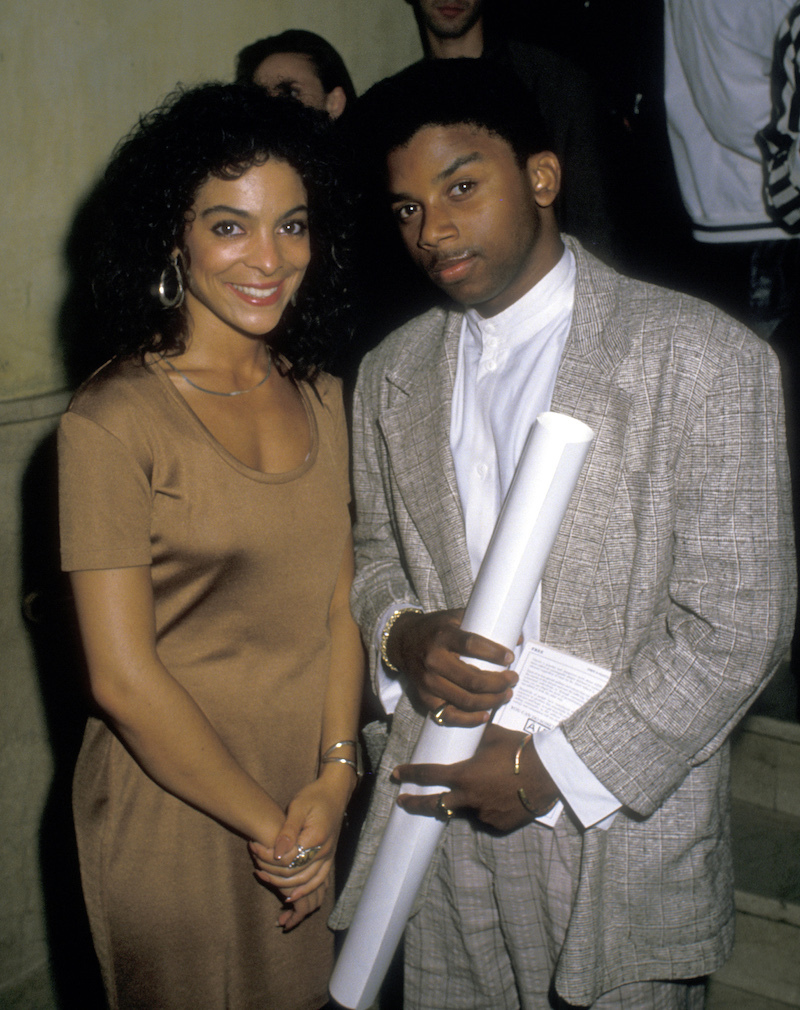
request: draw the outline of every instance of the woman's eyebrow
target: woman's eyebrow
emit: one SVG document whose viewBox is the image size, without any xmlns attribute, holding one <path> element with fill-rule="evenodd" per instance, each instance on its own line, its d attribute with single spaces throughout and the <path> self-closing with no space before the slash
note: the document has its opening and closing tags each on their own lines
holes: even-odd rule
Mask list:
<svg viewBox="0 0 800 1010">
<path fill-rule="evenodd" d="M 231 206 L 222 204 L 218 204 L 207 208 L 201 211 L 199 216 L 202 218 L 218 213 L 225 213 L 230 214 L 244 218 L 250 218 L 253 216 L 249 211 Z M 279 218 L 282 219 L 289 217 L 297 213 L 303 213 L 308 211 L 308 207 L 304 204 L 300 204 L 284 212 Z"/>
<path fill-rule="evenodd" d="M 242 217 L 250 217 L 251 215 L 245 210 L 227 205 L 219 204 L 205 209 L 200 213 L 200 217 L 203 218 L 216 213 L 227 213 Z"/>
</svg>

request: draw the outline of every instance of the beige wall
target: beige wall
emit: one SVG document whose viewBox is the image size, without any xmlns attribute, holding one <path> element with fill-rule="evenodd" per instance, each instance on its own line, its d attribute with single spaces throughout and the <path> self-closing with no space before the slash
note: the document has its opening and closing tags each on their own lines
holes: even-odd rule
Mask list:
<svg viewBox="0 0 800 1010">
<path fill-rule="evenodd" d="M 0 1007 L 47 1009 L 58 1005 L 50 984 L 39 851 L 42 814 L 54 772 L 54 748 L 47 730 L 47 713 L 59 735 L 60 709 L 71 689 L 68 671 L 59 664 L 59 630 L 50 622 L 47 602 L 38 632 L 45 659 L 37 665 L 19 607 L 23 588 L 21 529 L 33 517 L 33 540 L 48 545 L 53 529 L 46 510 L 47 487 L 30 495 L 31 461 L 65 404 L 64 377 L 57 338 L 57 320 L 65 283 L 61 248 L 73 217 L 119 137 L 177 83 L 232 78 L 234 53 L 254 39 L 292 27 L 308 27 L 326 37 L 343 54 L 359 93 L 376 80 L 418 58 L 421 52 L 411 9 L 401 0 L 247 0 L 210 4 L 163 0 L 6 0 L 0 6 L 0 151 L 0 264 L 0 684 Z M 48 833 L 48 862 L 57 881 L 59 838 Z M 62 787 L 60 814 L 53 819 L 56 834 L 65 824 Z M 48 478 L 47 456 L 36 470 Z M 62 933 L 70 930 L 69 918 L 58 925 Z M 27 566 L 25 588 L 30 589 L 31 565 Z"/>
</svg>

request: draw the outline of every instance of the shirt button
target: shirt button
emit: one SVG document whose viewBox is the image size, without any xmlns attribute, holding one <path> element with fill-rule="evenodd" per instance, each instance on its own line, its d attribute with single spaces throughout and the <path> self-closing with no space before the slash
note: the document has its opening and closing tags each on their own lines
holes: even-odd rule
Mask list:
<svg viewBox="0 0 800 1010">
<path fill-rule="evenodd" d="M 487 361 L 485 366 L 487 371 L 492 372 L 497 369 L 497 362 L 494 360 Z"/>
<path fill-rule="evenodd" d="M 483 463 L 476 465 L 476 471 L 479 477 L 483 480 L 486 476 L 488 471 L 488 466 Z"/>
</svg>

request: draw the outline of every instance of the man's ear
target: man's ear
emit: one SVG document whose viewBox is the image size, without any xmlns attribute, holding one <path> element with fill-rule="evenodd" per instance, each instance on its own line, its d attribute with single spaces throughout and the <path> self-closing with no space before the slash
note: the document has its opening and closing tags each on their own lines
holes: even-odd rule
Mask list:
<svg viewBox="0 0 800 1010">
<path fill-rule="evenodd" d="M 548 207 L 552 205 L 560 191 L 561 181 L 561 167 L 557 156 L 549 151 L 543 151 L 530 156 L 527 161 L 526 168 L 532 187 L 535 201 L 541 207 Z"/>
<path fill-rule="evenodd" d="M 326 95 L 325 104 L 325 108 L 331 119 L 337 119 L 343 112 L 347 101 L 345 92 L 341 86 L 336 86 Z"/>
</svg>

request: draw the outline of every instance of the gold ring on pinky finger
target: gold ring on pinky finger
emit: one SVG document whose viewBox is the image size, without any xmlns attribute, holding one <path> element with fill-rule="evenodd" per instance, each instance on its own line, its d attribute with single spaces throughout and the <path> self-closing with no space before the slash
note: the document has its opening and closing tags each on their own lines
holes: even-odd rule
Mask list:
<svg viewBox="0 0 800 1010">
<path fill-rule="evenodd" d="M 439 794 L 436 809 L 436 815 L 438 819 L 448 822 L 455 812 L 455 811 L 448 807 L 445 801 L 445 794 Z"/>
<path fill-rule="evenodd" d="M 431 713 L 432 720 L 438 725 L 442 726 L 444 725 L 443 714 L 447 703 L 444 703 Z"/>
</svg>

